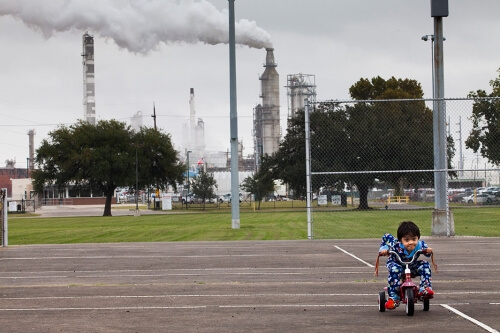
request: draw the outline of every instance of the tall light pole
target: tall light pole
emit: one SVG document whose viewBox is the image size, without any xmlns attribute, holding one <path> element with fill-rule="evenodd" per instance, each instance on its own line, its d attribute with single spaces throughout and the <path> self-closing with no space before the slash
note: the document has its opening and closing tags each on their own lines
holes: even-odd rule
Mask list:
<svg viewBox="0 0 500 333">
<path fill-rule="evenodd" d="M 187 185 L 186 200 L 186 209 L 188 209 L 188 196 L 190 188 L 189 177 L 190 168 L 189 163 L 189 155 L 192 151 L 190 151 L 190 150 L 186 152 L 187 156 Z"/>
<path fill-rule="evenodd" d="M 434 68 L 434 79 L 433 77 L 435 99 L 433 105 L 433 137 L 434 159 L 434 171 L 435 205 L 432 220 L 432 228 L 431 232 L 433 236 L 455 236 L 453 214 L 449 209 L 447 193 L 447 173 L 448 169 L 447 165 L 446 114 L 446 106 L 444 90 L 444 76 L 443 27 L 443 17 L 449 16 L 448 4 L 448 0 L 431 0 L 431 16 L 434 20 L 433 62 Z"/>
<path fill-rule="evenodd" d="M 239 198 L 239 180 L 238 149 L 237 103 L 236 82 L 236 66 L 235 43 L 235 19 L 234 0 L 229 0 L 229 37 L 230 87 L 230 132 L 231 154 L 231 192 L 232 198 Z M 237 199 L 231 204 L 232 220 L 232 229 L 240 229 L 240 219 L 239 200 Z"/>
</svg>

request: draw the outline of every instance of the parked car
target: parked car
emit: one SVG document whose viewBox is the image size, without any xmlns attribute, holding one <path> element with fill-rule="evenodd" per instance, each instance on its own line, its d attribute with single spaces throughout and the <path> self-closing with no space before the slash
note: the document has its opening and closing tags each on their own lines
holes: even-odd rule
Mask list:
<svg viewBox="0 0 500 333">
<path fill-rule="evenodd" d="M 479 193 L 481 193 L 487 190 L 486 189 L 485 187 L 478 187 L 477 189 L 476 187 L 476 191 L 477 195 Z"/>
<path fill-rule="evenodd" d="M 186 204 L 186 203 L 190 204 L 197 203 L 202 203 L 201 199 L 196 196 L 195 194 L 191 193 L 190 192 L 187 196 L 183 196 L 182 199 L 182 204 Z"/>
<path fill-rule="evenodd" d="M 495 196 L 485 193 L 479 193 L 474 196 L 474 194 L 466 197 L 464 197 L 463 201 L 470 204 L 474 203 L 474 202 L 478 204 L 490 204 L 494 202 L 496 198 Z"/>
<path fill-rule="evenodd" d="M 500 188 L 498 187 L 488 187 L 484 192 L 491 195 L 494 195 L 500 191 Z"/>
<path fill-rule="evenodd" d="M 231 203 L 231 193 L 227 193 L 220 197 L 219 198 L 219 202 L 222 203 Z M 241 204 L 243 197 L 243 195 L 240 191 L 239 196 L 239 201 Z"/>
<path fill-rule="evenodd" d="M 464 192 L 462 193 L 456 193 L 449 196 L 449 201 L 452 202 L 462 202 L 465 197 L 470 196 L 470 194 Z"/>
<path fill-rule="evenodd" d="M 194 204 L 202 204 L 204 200 L 205 202 L 206 203 L 213 203 L 217 202 L 217 199 L 215 198 L 211 198 L 203 200 L 203 199 L 199 197 L 195 194 L 188 194 L 187 197 L 185 196 L 182 197 L 182 204 L 186 204 L 186 201 L 190 204 L 196 203 Z"/>
<path fill-rule="evenodd" d="M 496 192 L 495 191 L 494 197 L 496 198 L 492 201 L 496 204 L 500 204 L 500 191 Z"/>
</svg>

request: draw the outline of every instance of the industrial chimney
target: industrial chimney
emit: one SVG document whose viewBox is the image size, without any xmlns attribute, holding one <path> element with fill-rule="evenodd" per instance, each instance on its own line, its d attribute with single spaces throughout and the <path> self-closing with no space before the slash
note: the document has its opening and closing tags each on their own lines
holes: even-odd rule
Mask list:
<svg viewBox="0 0 500 333">
<path fill-rule="evenodd" d="M 82 37 L 83 45 L 83 51 L 82 55 L 83 61 L 83 74 L 84 94 L 83 99 L 84 111 L 84 115 L 83 119 L 90 124 L 95 125 L 96 121 L 95 106 L 95 86 L 94 63 L 94 41 L 93 37 L 86 32 Z"/>
<path fill-rule="evenodd" d="M 28 179 L 31 172 L 34 168 L 34 158 L 35 160 L 34 153 L 34 135 L 36 134 L 34 129 L 30 129 L 28 132 L 29 140 L 29 153 L 28 164 L 27 168 L 28 168 L 27 173 Z"/>
</svg>

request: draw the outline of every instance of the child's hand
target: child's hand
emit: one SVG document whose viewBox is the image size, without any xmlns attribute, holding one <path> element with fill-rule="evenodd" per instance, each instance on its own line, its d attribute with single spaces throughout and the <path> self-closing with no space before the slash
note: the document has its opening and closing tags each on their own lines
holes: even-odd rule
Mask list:
<svg viewBox="0 0 500 333">
<path fill-rule="evenodd" d="M 425 254 L 429 255 L 430 257 L 431 255 L 432 264 L 435 271 L 437 274 L 438 269 L 437 265 L 434 260 L 434 258 L 433 249 L 429 247 L 425 249 Z"/>
</svg>

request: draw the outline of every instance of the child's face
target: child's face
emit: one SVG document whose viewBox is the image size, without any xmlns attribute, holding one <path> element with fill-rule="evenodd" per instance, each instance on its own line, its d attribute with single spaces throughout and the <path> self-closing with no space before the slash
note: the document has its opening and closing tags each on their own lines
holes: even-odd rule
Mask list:
<svg viewBox="0 0 500 333">
<path fill-rule="evenodd" d="M 403 245 L 406 249 L 409 252 L 413 251 L 417 245 L 418 241 L 418 237 L 417 236 L 405 235 L 401 240 L 401 241 Z"/>
</svg>

